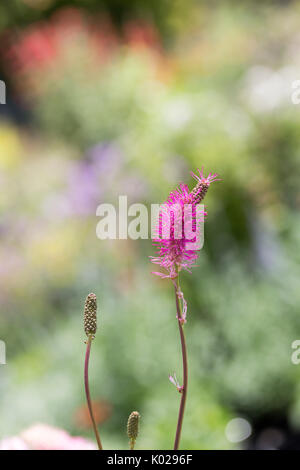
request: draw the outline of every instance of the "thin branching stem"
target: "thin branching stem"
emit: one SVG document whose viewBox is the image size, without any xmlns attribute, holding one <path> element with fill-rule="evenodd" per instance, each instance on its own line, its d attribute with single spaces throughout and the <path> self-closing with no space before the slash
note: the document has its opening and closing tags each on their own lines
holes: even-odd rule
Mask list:
<svg viewBox="0 0 300 470">
<path fill-rule="evenodd" d="M 178 276 L 178 281 L 174 283 L 177 314 L 178 325 L 179 329 L 181 345 L 182 356 L 183 372 L 183 384 L 181 392 L 181 398 L 179 411 L 176 432 L 174 446 L 174 450 L 178 450 L 180 441 L 181 434 L 184 415 L 187 394 L 188 380 L 188 372 L 187 353 L 185 337 L 183 325 L 183 320 L 181 303 L 179 297 L 180 286 L 179 283 L 179 274 Z"/>
</svg>

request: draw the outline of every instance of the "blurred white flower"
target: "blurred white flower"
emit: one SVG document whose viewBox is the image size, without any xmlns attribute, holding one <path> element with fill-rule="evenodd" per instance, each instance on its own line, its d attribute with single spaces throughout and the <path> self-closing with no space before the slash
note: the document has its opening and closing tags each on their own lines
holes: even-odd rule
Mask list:
<svg viewBox="0 0 300 470">
<path fill-rule="evenodd" d="M 178 97 L 172 100 L 166 104 L 164 110 L 163 108 L 163 113 L 164 119 L 167 125 L 173 129 L 178 130 L 184 127 L 191 119 L 193 115 L 193 109 L 189 100 L 185 97 Z"/>
<path fill-rule="evenodd" d="M 250 436 L 252 432 L 252 428 L 250 424 L 247 420 L 243 418 L 238 417 L 229 421 L 226 427 L 225 432 L 226 437 L 230 442 L 235 443 L 240 442 L 246 439 Z"/>
<path fill-rule="evenodd" d="M 286 66 L 276 71 L 264 66 L 253 66 L 247 73 L 245 81 L 245 87 L 243 91 L 243 96 L 252 109 L 257 112 L 270 112 L 283 105 L 290 105 L 291 103 L 292 84 L 299 76 L 299 72 L 293 67 Z"/>
</svg>

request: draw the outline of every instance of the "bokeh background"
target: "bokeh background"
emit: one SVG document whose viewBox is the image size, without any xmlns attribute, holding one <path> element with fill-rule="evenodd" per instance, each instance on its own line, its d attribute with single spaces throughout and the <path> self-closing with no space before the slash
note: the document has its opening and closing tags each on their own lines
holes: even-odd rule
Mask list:
<svg viewBox="0 0 300 470">
<path fill-rule="evenodd" d="M 62 428 L 72 434 L 93 438 L 85 405 L 82 375 L 85 348 L 82 321 L 84 299 L 89 292 L 97 293 L 99 308 L 99 331 L 93 345 L 91 361 L 91 389 L 105 448 L 127 449 L 126 422 L 130 411 L 137 409 L 142 414 L 141 433 L 137 448 L 172 449 L 180 397 L 167 379 L 174 370 L 181 379 L 180 351 L 171 283 L 153 277 L 149 256 L 153 254 L 152 240 L 99 241 L 96 236 L 96 207 L 103 202 L 116 203 L 120 194 L 128 195 L 129 203 L 160 203 L 180 181 L 193 185 L 189 172 L 204 165 L 205 170 L 220 173 L 222 180 L 211 187 L 206 199 L 208 214 L 205 230 L 205 244 L 193 274 L 182 275 L 182 287 L 189 304 L 187 327 L 190 371 L 190 387 L 182 440 L 182 449 L 300 448 L 300 367 L 291 363 L 292 342 L 300 337 L 300 300 L 299 277 L 300 249 L 300 107 L 291 103 L 292 82 L 300 78 L 299 2 L 223 2 L 187 0 L 134 1 L 118 0 L 12 0 L 0 3 L 0 77 L 7 85 L 7 105 L 0 105 L 0 286 L 0 337 L 7 345 L 7 365 L 0 367 L 0 438 L 15 435 L 35 423 L 44 423 Z"/>
</svg>

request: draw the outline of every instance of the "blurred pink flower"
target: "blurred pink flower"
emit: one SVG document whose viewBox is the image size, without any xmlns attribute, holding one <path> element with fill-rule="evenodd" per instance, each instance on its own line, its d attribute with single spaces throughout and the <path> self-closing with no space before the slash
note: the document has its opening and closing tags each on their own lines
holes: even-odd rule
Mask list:
<svg viewBox="0 0 300 470">
<path fill-rule="evenodd" d="M 131 47 L 138 48 L 150 48 L 160 52 L 161 50 L 161 42 L 158 33 L 153 24 L 152 24 L 147 21 L 135 20 L 128 20 L 124 26 L 124 35 L 126 40 Z"/>
<path fill-rule="evenodd" d="M 0 442 L 0 450 L 96 450 L 96 447 L 93 442 L 81 437 L 74 437 L 70 435 L 64 430 L 43 424 L 35 424 L 21 433 L 19 436 L 16 436 L 5 438 Z"/>
<path fill-rule="evenodd" d="M 0 450 L 29 450 L 28 446 L 20 437 L 16 436 L 12 436 L 12 437 L 5 438 L 1 441 L 0 442 Z"/>
<path fill-rule="evenodd" d="M 158 34 L 153 25 L 149 22 L 127 21 L 124 26 L 124 35 L 119 34 L 115 28 L 109 16 L 104 14 L 89 14 L 75 7 L 66 7 L 57 11 L 46 20 L 37 22 L 26 28 L 17 31 L 9 29 L 1 35 L 0 55 L 4 60 L 7 67 L 19 87 L 24 90 L 23 82 L 25 77 L 32 79 L 37 71 L 52 72 L 60 60 L 64 60 L 66 52 L 71 47 L 85 46 L 90 57 L 97 63 L 103 65 L 113 57 L 116 50 L 125 42 L 132 48 L 143 47 L 153 51 L 160 50 L 160 42 Z M 38 92 L 39 88 L 30 91 Z"/>
</svg>

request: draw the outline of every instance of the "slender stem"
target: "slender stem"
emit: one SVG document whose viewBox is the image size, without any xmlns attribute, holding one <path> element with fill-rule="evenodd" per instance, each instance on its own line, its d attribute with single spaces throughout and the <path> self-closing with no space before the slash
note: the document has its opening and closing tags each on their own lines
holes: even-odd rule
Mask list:
<svg viewBox="0 0 300 470">
<path fill-rule="evenodd" d="M 134 439 L 130 439 L 130 443 L 129 441 L 130 446 L 130 450 L 134 450 L 135 442 L 135 440 Z"/>
<path fill-rule="evenodd" d="M 87 345 L 85 359 L 84 372 L 84 376 L 85 390 L 88 407 L 95 435 L 99 450 L 103 450 L 100 438 L 93 412 L 92 405 L 89 388 L 89 378 L 88 374 L 89 362 L 90 353 L 92 340 L 92 335 L 88 335 Z"/>
<path fill-rule="evenodd" d="M 183 373 L 183 385 L 181 393 L 181 398 L 177 426 L 174 445 L 174 450 L 178 450 L 181 434 L 184 414 L 186 401 L 188 382 L 188 372 L 187 353 L 185 337 L 182 321 L 182 311 L 180 302 L 178 296 L 178 291 L 180 288 L 179 279 L 175 286 L 175 295 L 177 314 L 179 331 L 180 335 L 182 355 Z"/>
</svg>

